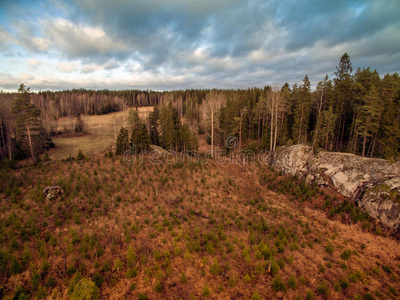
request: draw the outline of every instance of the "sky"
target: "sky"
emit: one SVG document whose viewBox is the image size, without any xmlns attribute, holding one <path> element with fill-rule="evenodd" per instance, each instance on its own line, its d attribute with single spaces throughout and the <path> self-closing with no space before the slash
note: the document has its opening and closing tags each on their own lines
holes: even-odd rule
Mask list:
<svg viewBox="0 0 400 300">
<path fill-rule="evenodd" d="M 80 88 L 93 89 L 122 89 L 159 90 L 262 87 L 266 85 L 301 84 L 306 73 L 314 85 L 327 74 L 332 79 L 341 56 L 346 52 L 350 55 L 353 69 L 368 67 L 375 69 L 381 74 L 400 72 L 400 0 L 334 0 L 195 0 L 149 0 L 143 1 L 121 0 L 43 0 L 0 0 L 0 91 L 16 91 L 22 82 L 34 91 Z"/>
</svg>

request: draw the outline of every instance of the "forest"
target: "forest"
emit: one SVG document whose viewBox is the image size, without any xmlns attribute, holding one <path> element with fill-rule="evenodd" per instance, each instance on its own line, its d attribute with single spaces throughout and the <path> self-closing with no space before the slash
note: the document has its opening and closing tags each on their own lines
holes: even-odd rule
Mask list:
<svg viewBox="0 0 400 300">
<path fill-rule="evenodd" d="M 37 156 L 52 145 L 51 135 L 64 134 L 50 126 L 43 126 L 48 121 L 56 122 L 61 117 L 79 118 L 81 114 L 88 115 L 103 114 L 144 106 L 155 106 L 154 111 L 148 119 L 136 124 L 130 123 L 129 134 L 137 131 L 134 126 L 140 126 L 149 143 L 160 145 L 166 148 L 179 151 L 187 148 L 194 149 L 196 143 L 190 133 L 189 127 L 200 133 L 207 133 L 210 146 L 224 147 L 226 138 L 236 136 L 239 141 L 238 149 L 265 150 L 273 151 L 279 146 L 299 143 L 312 145 L 315 150 L 336 151 L 352 153 L 366 157 L 380 157 L 388 159 L 397 159 L 400 154 L 400 79 L 398 73 L 382 75 L 369 67 L 353 70 L 349 54 L 345 53 L 341 58 L 332 79 L 327 76 L 317 83 L 313 90 L 306 74 L 301 84 L 255 88 L 231 90 L 202 90 L 154 91 L 124 90 L 119 91 L 78 89 L 59 91 L 41 91 L 35 94 L 22 84 L 18 93 L 0 93 L 0 149 L 1 159 L 13 160 Z M 122 131 L 120 139 L 125 139 L 125 145 L 132 144 L 122 136 L 128 133 Z M 182 142 L 182 135 L 188 136 L 187 140 Z"/>
</svg>

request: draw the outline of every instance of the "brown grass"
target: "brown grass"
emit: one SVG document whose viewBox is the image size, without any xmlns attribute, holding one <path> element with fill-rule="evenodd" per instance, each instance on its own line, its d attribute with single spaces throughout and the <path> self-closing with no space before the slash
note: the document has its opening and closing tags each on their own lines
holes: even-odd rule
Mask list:
<svg viewBox="0 0 400 300">
<path fill-rule="evenodd" d="M 31 287 L 29 271 L 39 268 L 42 262 L 36 247 L 38 240 L 44 240 L 46 233 L 51 233 L 57 240 L 56 246 L 45 243 L 51 268 L 48 274 L 57 278 L 57 287 L 48 289 L 48 296 L 57 288 L 60 298 L 68 299 L 67 291 L 72 275 L 65 274 L 65 267 L 76 261 L 76 267 L 84 266 L 81 272 L 84 277 L 93 278 L 94 272 L 100 272 L 105 280 L 100 289 L 101 299 L 137 299 L 141 293 L 152 299 L 204 299 L 203 290 L 207 284 L 211 292 L 209 299 L 250 299 L 256 290 L 265 299 L 305 299 L 306 291 L 311 290 L 319 300 L 324 298 L 317 293 L 317 287 L 325 282 L 330 289 L 327 299 L 352 299 L 369 293 L 375 297 L 377 291 L 386 299 L 396 299 L 389 289 L 399 292 L 400 268 L 400 246 L 397 240 L 362 231 L 360 225 L 346 225 L 338 221 L 329 219 L 323 211 L 311 208 L 265 188 L 265 183 L 261 178 L 264 173 L 272 174 L 265 166 L 228 164 L 218 165 L 212 161 L 206 165 L 152 165 L 146 160 L 143 165 L 136 164 L 129 166 L 119 160 L 93 156 L 86 162 L 56 163 L 27 171 L 19 170 L 12 174 L 16 177 L 29 176 L 33 184 L 21 187 L 21 195 L 18 203 L 13 203 L 1 193 L 2 250 L 10 250 L 12 236 L 21 239 L 18 227 L 3 224 L 14 212 L 25 227 L 32 212 L 38 214 L 37 223 L 39 234 L 29 239 L 34 259 L 25 273 L 1 278 L 7 296 L 11 297 L 18 286 Z M 278 272 L 284 282 L 293 274 L 296 279 L 303 275 L 307 282 L 299 285 L 296 290 L 274 291 L 271 286 L 274 275 L 267 272 L 258 275 L 254 268 L 261 263 L 268 267 L 269 259 L 257 258 L 258 241 L 254 242 L 254 237 L 266 244 L 273 254 L 273 261 L 286 262 Z M 42 202 L 32 199 L 30 192 L 37 186 L 41 189 L 46 184 L 58 184 L 65 186 L 66 194 L 62 201 Z M 125 278 L 127 249 L 130 245 L 135 249 L 138 274 L 133 278 Z M 334 290 L 340 279 L 346 279 L 357 270 L 363 276 L 356 282 L 349 282 L 348 289 Z M 80 251 L 86 234 L 96 237 L 97 245 L 88 248 L 89 257 L 85 259 Z M 56 224 L 56 215 L 63 211 L 80 214 L 80 224 L 75 224 L 74 218 L 61 217 L 61 223 Z M 121 271 L 112 270 L 113 262 L 118 258 L 124 263 Z M 220 274 L 212 274 L 210 268 L 216 259 L 221 268 Z M 101 267 L 106 260 L 111 261 L 111 270 L 102 272 Z M 339 256 L 348 249 L 354 252 L 347 261 Z M 160 279 L 164 288 L 160 294 L 153 289 Z M 71 247 L 73 232 L 80 238 L 80 242 Z M 170 251 L 170 258 L 158 258 L 157 253 Z M 325 249 L 328 243 L 334 244 L 333 254 L 328 254 Z M 96 247 L 104 248 L 104 255 L 96 257 Z M 267 225 L 262 231 L 258 225 L 262 217 Z M 236 285 L 229 286 L 229 277 L 237 278 Z M 186 274 L 187 284 L 180 281 L 182 272 Z M 384 272 L 382 265 L 390 266 L 391 273 Z M 21 251 L 12 252 L 17 259 L 21 259 Z M 252 280 L 247 284 L 243 279 L 247 273 Z M 276 244 L 280 241 L 284 252 L 279 252 Z M 213 251 L 207 248 L 207 240 L 213 244 Z M 183 251 L 179 254 L 173 254 L 177 246 Z M 137 286 L 132 292 L 129 288 L 132 282 Z M 190 251 L 190 258 L 184 256 L 186 251 Z M 199 249 L 195 250 L 194 245 L 198 241 Z M 126 231 L 131 239 L 126 240 Z M 296 243 L 299 248 L 290 248 Z M 97 261 L 100 267 L 94 268 Z M 45 217 L 46 210 L 51 212 Z M 118 195 L 122 201 L 116 201 Z M 243 256 L 247 252 L 250 257 Z"/>
<path fill-rule="evenodd" d="M 118 134 L 121 126 L 127 126 L 128 110 L 112 113 L 102 115 L 83 115 L 82 118 L 85 124 L 85 134 L 78 136 L 65 136 L 53 137 L 53 141 L 57 147 L 49 152 L 51 159 L 59 160 L 67 157 L 70 155 L 75 157 L 79 150 L 88 155 L 103 153 L 107 151 L 112 150 L 115 145 L 115 138 Z M 74 130 L 75 118 L 62 118 L 57 121 L 57 128 L 62 129 L 67 128 L 71 130 Z M 139 115 L 142 120 L 146 119 L 154 107 L 138 107 Z M 54 127 L 55 126 L 54 121 L 52 121 Z"/>
</svg>

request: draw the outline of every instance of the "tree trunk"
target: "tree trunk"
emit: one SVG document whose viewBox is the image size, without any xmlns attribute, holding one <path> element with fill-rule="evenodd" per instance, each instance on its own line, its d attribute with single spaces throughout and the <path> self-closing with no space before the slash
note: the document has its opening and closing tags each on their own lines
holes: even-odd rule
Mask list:
<svg viewBox="0 0 400 300">
<path fill-rule="evenodd" d="M 299 127 L 298 143 L 301 143 L 301 139 L 302 127 L 303 111 L 302 109 L 301 114 L 300 122 Z"/>
<path fill-rule="evenodd" d="M 367 133 L 367 126 L 365 126 L 364 137 L 363 146 L 362 157 L 365 157 L 365 149 L 366 145 Z"/>
<path fill-rule="evenodd" d="M 5 152 L 5 142 L 4 133 L 3 124 L 1 120 L 0 121 L 1 130 L 2 142 L 2 150 L 0 152 L 1 152 L 1 156 L 3 159 L 3 155 Z"/>
<path fill-rule="evenodd" d="M 325 144 L 325 150 L 328 150 L 328 142 L 329 136 L 330 122 L 328 122 L 326 137 Z"/>
<path fill-rule="evenodd" d="M 273 113 L 271 114 L 270 127 L 270 152 L 274 151 L 273 150 Z"/>
<path fill-rule="evenodd" d="M 34 151 L 31 137 L 29 124 L 27 120 L 26 124 L 28 139 L 31 153 L 33 164 L 35 164 L 36 163 Z"/>
<path fill-rule="evenodd" d="M 213 146 L 214 140 L 214 114 L 212 110 L 211 115 L 211 148 L 212 158 L 214 155 L 214 150 Z"/>
<path fill-rule="evenodd" d="M 275 102 L 275 133 L 274 140 L 273 151 L 275 151 L 276 147 L 277 136 L 278 128 L 278 104 L 276 100 Z M 274 96 L 277 97 L 277 95 Z"/>
<path fill-rule="evenodd" d="M 343 119 L 342 131 L 341 134 L 340 146 L 342 149 L 343 140 L 344 136 L 345 122 L 346 124 L 345 120 L 345 116 Z"/>
</svg>

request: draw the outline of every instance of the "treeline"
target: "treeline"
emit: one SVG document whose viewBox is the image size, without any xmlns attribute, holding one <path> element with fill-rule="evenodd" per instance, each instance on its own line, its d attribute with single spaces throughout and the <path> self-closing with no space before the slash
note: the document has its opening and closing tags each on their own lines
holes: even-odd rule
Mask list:
<svg viewBox="0 0 400 300">
<path fill-rule="evenodd" d="M 36 105 L 42 113 L 42 118 L 48 120 L 56 120 L 62 117 L 73 117 L 79 114 L 90 115 L 99 115 L 117 111 L 124 110 L 129 107 L 135 107 L 159 105 L 165 100 L 167 93 L 159 92 L 132 90 L 119 90 L 121 91 L 99 90 L 71 89 L 73 90 L 55 91 L 41 91 L 37 93 L 31 93 L 32 103 Z M 0 93 L 0 102 L 10 105 L 19 93 Z"/>
<path fill-rule="evenodd" d="M 281 87 L 269 86 L 244 90 L 187 90 L 163 92 L 129 90 L 123 91 L 109 91 L 75 90 L 67 91 L 30 93 L 31 101 L 41 111 L 40 120 L 55 120 L 61 117 L 76 117 L 80 114 L 100 114 L 142 106 L 156 106 L 160 109 L 157 127 L 148 120 L 145 125 L 149 137 L 157 131 L 161 140 L 151 140 L 152 144 L 160 145 L 168 149 L 181 149 L 186 147 L 179 142 L 183 124 L 187 124 L 201 133 L 207 133 L 211 150 L 215 146 L 224 147 L 228 137 L 236 136 L 238 140 L 237 150 L 246 147 L 256 150 L 266 149 L 273 151 L 279 146 L 300 143 L 312 145 L 316 150 L 338 151 L 352 153 L 369 157 L 398 158 L 400 154 L 400 79 L 398 73 L 386 74 L 382 79 L 377 71 L 367 67 L 353 71 L 349 55 L 345 53 L 340 60 L 333 79 L 326 77 L 320 80 L 313 92 L 307 74 L 301 84 L 290 85 L 286 83 Z M 11 104 L 19 94 L 0 93 L 0 100 L 0 150 L 2 159 L 6 156 L 11 144 L 15 144 L 16 136 L 16 125 L 15 118 L 11 112 Z M 174 121 L 165 124 L 162 111 L 168 107 Z M 132 129 L 128 126 L 128 135 L 131 140 Z"/>
<path fill-rule="evenodd" d="M 360 68 L 353 72 L 349 55 L 345 53 L 341 58 L 333 80 L 326 77 L 317 84 L 315 90 L 311 92 L 311 84 L 306 74 L 301 85 L 295 84 L 290 87 L 287 83 L 281 88 L 268 86 L 263 89 L 205 91 L 182 91 L 174 95 L 174 104 L 191 124 L 196 125 L 200 132 L 208 132 L 211 149 L 214 145 L 223 146 L 228 137 L 235 136 L 239 139 L 238 147 L 240 150 L 245 142 L 250 149 L 266 149 L 274 151 L 277 146 L 299 143 L 312 145 L 316 150 L 338 151 L 352 153 L 368 157 L 381 157 L 394 160 L 400 156 L 400 79 L 398 73 L 388 74 L 381 78 L 378 72 L 369 68 Z"/>
<path fill-rule="evenodd" d="M 138 112 L 135 108 L 130 108 L 127 127 L 122 127 L 117 138 L 116 145 L 116 155 L 123 155 L 127 150 L 134 154 L 141 153 L 150 149 L 150 145 L 160 146 L 167 150 L 180 151 L 189 151 L 196 150 L 198 146 L 198 142 L 195 134 L 190 129 L 188 124 L 183 124 L 176 108 L 171 103 L 160 106 L 162 107 L 154 106 L 153 110 L 146 121 L 140 120 Z"/>
</svg>

